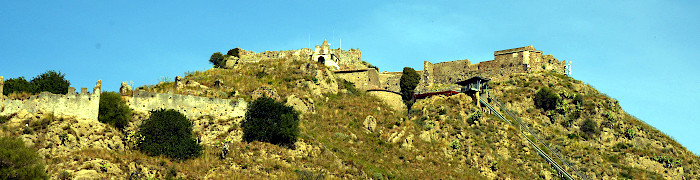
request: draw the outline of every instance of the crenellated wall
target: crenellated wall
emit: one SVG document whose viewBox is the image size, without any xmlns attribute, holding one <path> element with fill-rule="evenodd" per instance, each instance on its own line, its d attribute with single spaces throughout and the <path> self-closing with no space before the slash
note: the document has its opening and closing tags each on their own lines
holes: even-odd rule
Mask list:
<svg viewBox="0 0 700 180">
<path fill-rule="evenodd" d="M 566 62 L 558 60 L 551 55 L 542 55 L 542 51 L 538 51 L 532 46 L 527 46 L 518 48 L 496 51 L 494 53 L 494 60 L 481 62 L 476 64 L 472 64 L 467 60 L 450 61 L 433 64 L 427 61 L 424 62 L 424 71 L 421 76 L 421 80 L 416 90 L 417 93 L 423 93 L 435 91 L 439 91 L 446 88 L 455 88 L 447 86 L 456 82 L 468 79 L 475 76 L 480 76 L 496 80 L 502 80 L 512 73 L 525 73 L 532 72 L 551 71 L 556 73 L 565 74 L 566 70 Z"/>
<path fill-rule="evenodd" d="M 0 94 L 0 115 L 7 116 L 24 110 L 31 113 L 42 112 L 49 112 L 58 117 L 73 117 L 82 120 L 97 120 L 99 108 L 99 104 L 101 89 L 101 80 L 98 80 L 97 84 L 93 90 L 93 93 L 87 92 L 87 88 L 81 88 L 81 92 L 78 94 L 75 93 L 75 88 L 69 88 L 68 94 L 54 94 L 47 92 L 43 92 L 37 95 L 30 96 L 28 99 L 11 99 Z"/>
<path fill-rule="evenodd" d="M 135 91 L 132 96 L 126 96 L 125 99 L 129 107 L 133 109 L 133 110 L 146 112 L 159 109 L 174 109 L 184 114 L 188 118 L 194 118 L 202 116 L 213 116 L 214 118 L 227 119 L 244 116 L 248 104 L 242 99 L 235 100 L 201 97 L 197 96 L 161 93 L 157 93 L 141 91 Z"/>
</svg>

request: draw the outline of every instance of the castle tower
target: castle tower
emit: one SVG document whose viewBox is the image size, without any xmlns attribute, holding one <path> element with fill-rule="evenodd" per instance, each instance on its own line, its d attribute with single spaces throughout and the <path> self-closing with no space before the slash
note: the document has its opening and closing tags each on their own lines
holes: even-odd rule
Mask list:
<svg viewBox="0 0 700 180">
<path fill-rule="evenodd" d="M 314 52 L 311 57 L 311 60 L 314 61 L 324 64 L 325 66 L 334 67 L 337 69 L 339 69 L 337 56 L 333 55 L 331 51 L 328 43 L 326 39 L 320 46 L 318 45 L 315 46 Z"/>
</svg>

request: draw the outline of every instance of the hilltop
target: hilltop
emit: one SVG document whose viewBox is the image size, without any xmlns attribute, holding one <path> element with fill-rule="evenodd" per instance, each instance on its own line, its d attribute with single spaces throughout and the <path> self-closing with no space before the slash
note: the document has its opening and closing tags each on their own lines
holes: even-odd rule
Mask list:
<svg viewBox="0 0 700 180">
<path fill-rule="evenodd" d="M 379 72 L 377 67 L 361 60 L 359 50 L 331 50 L 324 44 L 312 51 L 308 49 L 256 53 L 239 49 L 221 57 L 223 66 L 205 71 L 187 72 L 171 81 L 134 88 L 124 84 L 120 93 L 135 113 L 123 132 L 93 119 L 94 101 L 99 101 L 100 81 L 93 90 L 93 94 L 41 95 L 26 99 L 3 97 L 1 116 L 7 119 L 2 125 L 0 135 L 19 137 L 42 158 L 52 179 L 65 178 L 160 178 L 209 179 L 336 179 L 557 179 L 559 173 L 537 153 L 539 148 L 551 156 L 561 155 L 563 160 L 556 161 L 576 178 L 601 179 L 693 179 L 700 176 L 700 159 L 670 137 L 624 111 L 617 101 L 583 82 L 566 76 L 566 64 L 529 46 L 494 52 L 494 60 L 475 64 L 465 60 L 435 63 L 426 62 L 417 90 L 419 94 L 438 92 L 461 91 L 454 83 L 476 76 L 488 76 L 488 98 L 459 93 L 451 96 L 437 94 L 417 101 L 409 112 L 402 104 L 398 88 L 401 72 Z M 194 123 L 193 132 L 204 149 L 200 157 L 176 162 L 163 156 L 151 157 L 133 148 L 133 134 L 154 108 L 175 108 Z M 240 125 L 249 102 L 263 96 L 270 97 L 293 107 L 300 112 L 300 136 L 291 148 L 262 142 L 244 142 Z M 39 108 L 28 108 L 32 101 L 42 101 L 48 99 L 71 99 L 86 105 L 76 112 L 43 105 Z M 560 99 L 552 111 L 537 107 L 536 96 L 546 88 Z M 221 159 L 223 146 L 228 146 L 229 154 Z M 493 110 L 487 109 L 479 100 L 495 106 Z M 527 140 L 546 143 L 533 147 Z M 47 102 L 72 104 L 68 100 Z M 23 109 L 8 105 L 22 104 Z M 512 117 L 499 118 L 511 112 Z"/>
</svg>

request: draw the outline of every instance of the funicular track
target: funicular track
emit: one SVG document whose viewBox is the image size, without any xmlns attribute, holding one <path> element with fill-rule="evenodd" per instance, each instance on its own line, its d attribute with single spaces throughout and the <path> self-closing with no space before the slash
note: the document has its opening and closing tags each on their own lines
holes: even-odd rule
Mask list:
<svg viewBox="0 0 700 180">
<path fill-rule="evenodd" d="M 565 160 L 562 155 L 555 151 L 552 151 L 547 144 L 538 137 L 530 127 L 526 125 L 516 116 L 502 105 L 497 99 L 489 97 L 488 100 L 492 101 L 507 115 L 512 119 L 518 124 L 515 124 L 507 118 L 502 115 L 492 106 L 485 100 L 487 98 L 479 98 L 480 103 L 490 110 L 494 115 L 510 124 L 518 126 L 521 129 L 520 132 L 534 149 L 538 152 L 538 154 L 554 168 L 562 179 L 574 179 L 564 168 L 559 165 L 560 164 L 539 147 L 538 148 L 537 143 L 533 142 L 525 133 L 526 130 L 537 141 L 544 146 L 548 151 L 556 156 L 561 162 L 572 170 L 578 177 L 582 179 L 586 179 L 586 177 L 579 173 L 577 169 L 572 165 Z"/>
</svg>

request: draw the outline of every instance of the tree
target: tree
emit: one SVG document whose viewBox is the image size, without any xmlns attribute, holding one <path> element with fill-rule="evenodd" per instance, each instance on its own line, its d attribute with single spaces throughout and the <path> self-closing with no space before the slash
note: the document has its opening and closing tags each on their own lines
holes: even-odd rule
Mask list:
<svg viewBox="0 0 700 180">
<path fill-rule="evenodd" d="M 11 94 L 15 92 L 30 92 L 30 93 L 34 92 L 35 87 L 30 83 L 23 77 L 20 77 L 16 78 L 11 78 L 4 82 L 4 89 L 3 94 L 7 95 Z"/>
<path fill-rule="evenodd" d="M 412 68 L 408 67 L 404 67 L 402 75 L 400 79 L 400 86 L 402 98 L 404 102 L 407 106 L 407 109 L 410 110 L 415 100 L 414 96 L 415 92 L 415 89 L 419 82 L 421 78 L 419 74 Z"/>
<path fill-rule="evenodd" d="M 196 141 L 192 134 L 192 128 L 193 124 L 181 113 L 171 109 L 161 109 L 152 111 L 150 117 L 144 121 L 140 128 L 139 134 L 143 137 L 142 142 L 138 144 L 138 148 L 142 151 L 152 156 L 164 155 L 173 159 L 182 160 L 201 155 L 202 147 Z"/>
<path fill-rule="evenodd" d="M 240 57 L 240 53 L 242 52 L 242 49 L 238 48 L 233 48 L 235 49 L 230 49 L 227 53 L 227 55 L 235 57 Z"/>
<path fill-rule="evenodd" d="M 103 123 L 109 124 L 118 129 L 123 130 L 126 125 L 127 125 L 131 118 L 131 110 L 126 103 L 119 93 L 113 92 L 103 92 L 100 97 L 99 106 L 98 120 Z"/>
<path fill-rule="evenodd" d="M 589 118 L 586 118 L 580 128 L 581 131 L 585 133 L 586 133 L 586 135 L 590 136 L 594 134 L 598 134 L 599 132 L 598 126 L 594 121 Z"/>
<path fill-rule="evenodd" d="M 295 143 L 298 135 L 299 135 L 299 113 L 293 110 L 293 107 L 284 105 L 284 104 L 268 97 L 264 97 L 254 100 L 249 106 L 249 108 L 246 112 L 245 118 L 241 125 L 243 132 L 243 139 L 248 142 L 256 141 L 267 142 L 280 145 L 291 145 Z"/>
<path fill-rule="evenodd" d="M 221 52 L 216 52 L 211 55 L 209 62 L 213 64 L 215 68 L 219 68 L 224 67 L 225 59 L 224 54 L 223 56 Z"/>
<path fill-rule="evenodd" d="M 559 95 L 553 92 L 547 87 L 542 87 L 537 91 L 533 100 L 536 107 L 540 108 L 546 111 L 551 110 L 555 110 L 561 99 Z"/>
<path fill-rule="evenodd" d="M 30 83 L 35 87 L 35 93 L 47 91 L 54 94 L 66 94 L 70 85 L 69 81 L 65 79 L 65 74 L 51 70 L 41 74 L 38 76 L 32 79 Z"/>
<path fill-rule="evenodd" d="M 24 143 L 21 139 L 12 137 L 0 137 L 0 179 L 47 179 L 49 178 L 45 171 L 45 167 L 36 151 L 36 150 L 26 147 Z"/>
</svg>

